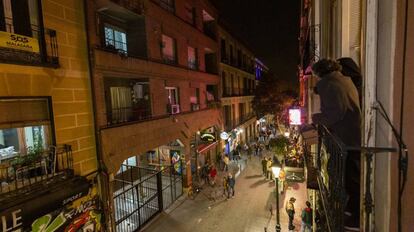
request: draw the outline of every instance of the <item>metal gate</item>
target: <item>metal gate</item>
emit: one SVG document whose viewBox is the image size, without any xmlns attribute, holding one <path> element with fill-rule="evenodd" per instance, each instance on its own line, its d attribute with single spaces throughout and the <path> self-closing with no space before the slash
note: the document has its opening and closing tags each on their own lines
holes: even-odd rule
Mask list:
<svg viewBox="0 0 414 232">
<path fill-rule="evenodd" d="M 128 232 L 137 231 L 143 227 L 146 223 L 163 210 L 167 208 L 182 195 L 182 175 L 171 166 L 163 167 L 162 170 L 143 167 L 132 166 L 123 164 L 121 168 L 122 172 L 117 175 L 113 183 L 114 217 L 117 232 Z"/>
</svg>

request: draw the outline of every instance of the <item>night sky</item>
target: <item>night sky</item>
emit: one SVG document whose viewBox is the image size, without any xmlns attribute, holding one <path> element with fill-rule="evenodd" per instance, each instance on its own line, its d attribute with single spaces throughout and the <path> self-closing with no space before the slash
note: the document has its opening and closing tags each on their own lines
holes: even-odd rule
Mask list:
<svg viewBox="0 0 414 232">
<path fill-rule="evenodd" d="M 298 47 L 300 7 L 300 0 L 211 0 L 218 9 L 221 17 L 231 28 L 236 33 L 244 40 L 257 56 L 260 59 L 274 72 L 277 77 L 287 80 L 292 84 L 298 85 L 297 71 L 298 57 Z"/>
</svg>

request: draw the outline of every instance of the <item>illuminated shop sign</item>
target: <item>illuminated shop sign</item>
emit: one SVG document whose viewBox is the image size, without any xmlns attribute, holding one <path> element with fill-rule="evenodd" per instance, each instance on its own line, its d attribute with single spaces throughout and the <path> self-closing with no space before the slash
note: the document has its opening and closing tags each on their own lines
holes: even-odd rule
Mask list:
<svg viewBox="0 0 414 232">
<path fill-rule="evenodd" d="M 200 137 L 203 142 L 204 141 L 208 142 L 212 142 L 216 141 L 215 132 L 214 127 L 209 127 L 211 128 L 206 129 L 202 131 L 201 130 Z"/>
<path fill-rule="evenodd" d="M 300 125 L 302 124 L 301 119 L 301 110 L 299 109 L 289 109 L 289 124 L 292 125 Z"/>
<path fill-rule="evenodd" d="M 229 138 L 229 134 L 227 132 L 223 132 L 220 134 L 220 138 L 223 140 L 227 140 Z"/>
</svg>

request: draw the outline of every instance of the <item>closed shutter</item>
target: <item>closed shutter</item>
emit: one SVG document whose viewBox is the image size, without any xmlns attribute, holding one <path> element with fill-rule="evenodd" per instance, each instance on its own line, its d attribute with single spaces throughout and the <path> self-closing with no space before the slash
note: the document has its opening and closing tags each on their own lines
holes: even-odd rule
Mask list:
<svg viewBox="0 0 414 232">
<path fill-rule="evenodd" d="M 50 114 L 49 103 L 47 98 L 29 98 L 25 99 L 0 99 L 0 128 L 2 129 L 22 127 L 40 125 L 50 124 Z"/>
</svg>

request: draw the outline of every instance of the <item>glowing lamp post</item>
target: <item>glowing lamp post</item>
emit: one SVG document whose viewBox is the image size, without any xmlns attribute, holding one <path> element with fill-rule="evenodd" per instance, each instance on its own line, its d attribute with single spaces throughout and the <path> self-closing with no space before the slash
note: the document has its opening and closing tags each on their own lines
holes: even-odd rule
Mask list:
<svg viewBox="0 0 414 232">
<path fill-rule="evenodd" d="M 271 168 L 274 176 L 275 177 L 275 181 L 276 199 L 276 226 L 275 228 L 276 232 L 280 232 L 281 231 L 280 222 L 279 203 L 279 198 L 278 179 L 280 173 L 281 167 L 279 162 L 274 162 Z"/>
</svg>

